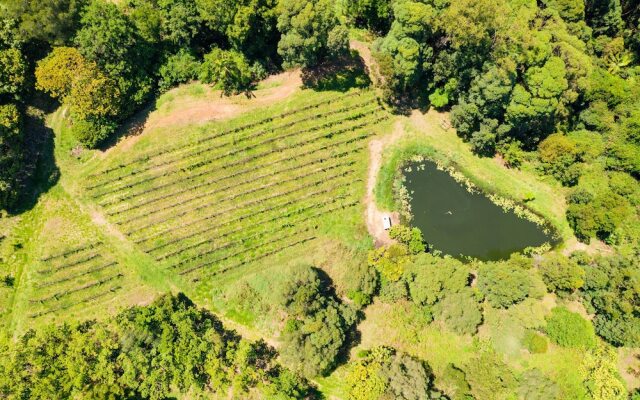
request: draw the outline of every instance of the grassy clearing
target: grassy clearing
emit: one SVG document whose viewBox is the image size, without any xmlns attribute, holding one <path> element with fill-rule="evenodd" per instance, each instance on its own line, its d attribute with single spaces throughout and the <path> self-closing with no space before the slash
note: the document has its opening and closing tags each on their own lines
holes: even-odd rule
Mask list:
<svg viewBox="0 0 640 400">
<path fill-rule="evenodd" d="M 126 139 L 107 151 L 75 151 L 75 142 L 68 131 L 64 108 L 53 114 L 49 121 L 56 133 L 55 162 L 61 173 L 59 183 L 42 196 L 37 206 L 2 227 L 7 238 L 0 243 L 0 251 L 16 278 L 14 289 L 1 289 L 8 294 L 0 302 L 1 320 L 14 334 L 46 322 L 107 316 L 119 307 L 148 301 L 161 291 L 182 291 L 213 309 L 220 309 L 225 319 L 251 326 L 255 317 L 213 298 L 245 276 L 256 283 L 278 272 L 283 265 L 305 263 L 347 272 L 348 254 L 366 251 L 372 245 L 362 221 L 367 138 L 387 130 L 391 121 L 372 91 L 360 90 L 343 93 L 303 90 L 268 107 L 246 107 L 250 111 L 235 118 L 201 124 L 181 124 L 152 128 L 139 137 Z M 184 86 L 159 98 L 153 115 L 168 116 L 173 105 L 185 99 L 203 98 L 212 95 L 198 84 Z M 276 80 L 269 87 L 278 87 Z"/>
<path fill-rule="evenodd" d="M 359 205 L 365 164 L 363 150 L 367 138 L 374 134 L 376 126 L 389 119 L 372 92 L 355 91 L 339 96 L 307 96 L 293 108 L 269 110 L 267 116 L 258 114 L 222 123 L 209 124 L 184 132 L 179 139 L 152 148 L 147 141 L 138 143 L 132 151 L 104 159 L 99 170 L 90 170 L 80 179 L 85 183 L 82 194 L 98 207 L 107 220 L 160 265 L 189 280 L 207 285 L 212 277 L 312 240 L 341 226 L 332 224 L 352 214 L 348 210 Z"/>
<path fill-rule="evenodd" d="M 470 179 L 472 183 L 486 192 L 491 193 L 520 202 L 533 195 L 534 199 L 525 203 L 527 207 L 550 222 L 564 242 L 574 237 L 565 217 L 566 205 L 564 199 L 564 188 L 552 181 L 542 181 L 539 176 L 530 171 L 509 169 L 501 165 L 493 159 L 476 157 L 452 129 L 446 130 L 439 125 L 442 114 L 431 112 L 424 115 L 415 113 L 411 118 L 403 119 L 405 132 L 404 138 L 386 150 L 376 189 L 376 201 L 383 208 L 392 210 L 398 207 L 394 194 L 394 185 L 397 185 L 398 176 L 397 172 L 404 161 L 416 155 L 422 155 L 444 164 L 453 166 Z"/>
</svg>

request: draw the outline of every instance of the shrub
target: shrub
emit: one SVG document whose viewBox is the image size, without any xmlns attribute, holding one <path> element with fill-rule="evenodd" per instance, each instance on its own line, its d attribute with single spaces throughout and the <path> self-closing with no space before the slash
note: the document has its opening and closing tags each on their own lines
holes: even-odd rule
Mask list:
<svg viewBox="0 0 640 400">
<path fill-rule="evenodd" d="M 512 305 L 520 302 L 530 295 L 534 287 L 529 271 L 513 265 L 508 262 L 493 262 L 481 265 L 478 276 L 478 287 L 492 306 L 500 308 L 506 308 Z"/>
<path fill-rule="evenodd" d="M 482 311 L 478 302 L 471 289 L 467 289 L 458 293 L 449 294 L 434 307 L 438 319 L 444 322 L 445 326 L 455 332 L 462 335 L 467 334 L 473 334 L 477 332 L 477 327 L 482 323 L 483 317 Z"/>
<path fill-rule="evenodd" d="M 552 253 L 544 258 L 539 267 L 542 277 L 548 289 L 553 292 L 560 293 L 570 293 L 583 286 L 585 275 L 585 270 L 578 265 L 574 261 L 559 253 Z"/>
<path fill-rule="evenodd" d="M 394 225 L 389 231 L 389 236 L 393 239 L 398 241 L 403 244 L 407 246 L 412 254 L 417 254 L 425 251 L 425 244 L 423 236 L 421 230 L 418 228 L 410 228 L 406 226 L 402 225 Z"/>
<path fill-rule="evenodd" d="M 160 92 L 164 92 L 179 84 L 186 83 L 197 78 L 200 67 L 200 64 L 192 54 L 183 49 L 176 54 L 170 55 L 164 63 L 159 69 L 159 78 L 158 87 Z"/>
<path fill-rule="evenodd" d="M 254 73 L 248 61 L 241 52 L 233 50 L 222 50 L 218 48 L 214 48 L 211 52 L 204 56 L 204 60 L 200 67 L 199 77 L 202 82 L 214 85 L 222 90 L 224 95 L 228 95 L 237 94 L 249 90 L 254 80 Z"/>
<path fill-rule="evenodd" d="M 523 344 L 528 351 L 534 354 L 539 354 L 546 353 L 548 347 L 548 343 L 546 338 L 540 334 L 532 330 L 530 330 L 525 333 L 523 340 Z"/>
<path fill-rule="evenodd" d="M 570 311 L 565 307 L 555 307 L 547 318 L 546 332 L 553 342 L 563 347 L 591 349 L 595 347 L 596 343 L 595 331 L 593 325 L 578 314 Z"/>
</svg>

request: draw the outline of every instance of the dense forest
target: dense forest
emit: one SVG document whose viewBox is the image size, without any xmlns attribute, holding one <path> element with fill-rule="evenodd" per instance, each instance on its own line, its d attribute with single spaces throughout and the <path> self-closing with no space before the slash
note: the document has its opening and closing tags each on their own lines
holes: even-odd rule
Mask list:
<svg viewBox="0 0 640 400">
<path fill-rule="evenodd" d="M 57 178 L 47 167 L 46 115 L 61 107 L 71 136 L 81 149 L 104 149 L 127 121 L 177 86 L 197 81 L 221 91 L 219 95 L 251 97 L 259 82 L 282 71 L 301 69 L 304 87 L 312 87 L 320 73 L 348 68 L 359 55 L 349 46 L 354 37 L 368 39 L 375 70 L 368 71 L 385 107 L 393 115 L 411 115 L 411 110 L 431 108 L 448 115 L 455 131 L 477 157 L 499 160 L 507 170 L 533 174 L 542 181 L 558 185 L 568 229 L 580 243 L 577 251 L 524 252 L 499 261 L 462 260 L 429 251 L 420 229 L 395 224 L 388 233 L 394 244 L 356 250 L 365 254 L 362 260 L 350 253 L 347 283 L 329 277 L 321 266 L 300 265 L 285 279 L 261 294 L 243 280 L 223 297 L 244 314 L 276 320 L 278 345 L 244 338 L 221 322 L 216 313 L 199 307 L 183 294 L 163 294 L 150 304 L 129 307 L 106 319 L 48 325 L 16 335 L 0 334 L 0 397 L 13 399 L 94 398 L 106 399 L 225 398 L 324 399 L 323 379 L 338 370 L 349 400 L 380 399 L 640 399 L 640 389 L 626 390 L 618 371 L 616 351 L 640 347 L 640 2 L 631 0 L 0 0 L 0 219 L 21 214 L 34 196 Z M 356 354 L 350 351 L 361 344 L 358 327 L 372 303 L 407 307 L 406 324 L 417 330 L 434 325 L 461 337 L 473 337 L 469 358 L 445 360 L 441 368 L 393 346 L 373 346 Z M 522 352 L 540 356 L 553 347 L 568 358 L 571 350 L 584 355 L 580 373 L 587 377 L 569 390 L 536 365 L 508 365 L 497 350 L 480 341 L 493 317 L 511 312 L 520 314 Z M 526 314 L 533 301 L 543 302 L 551 296 L 558 301 L 540 322 Z M 1 286 L 13 287 L 16 276 L 5 275 Z M 536 195 L 516 200 L 526 206 Z M 595 241 L 606 251 L 590 251 Z M 626 371 L 640 377 L 640 367 Z M 408 340 L 421 343 L 417 333 Z"/>
</svg>

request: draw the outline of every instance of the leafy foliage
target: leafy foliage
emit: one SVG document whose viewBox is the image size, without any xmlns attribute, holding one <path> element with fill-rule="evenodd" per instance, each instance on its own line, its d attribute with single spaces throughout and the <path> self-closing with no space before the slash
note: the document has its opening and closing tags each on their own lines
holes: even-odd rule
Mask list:
<svg viewBox="0 0 640 400">
<path fill-rule="evenodd" d="M 283 60 L 284 68 L 299 67 L 313 67 L 319 65 L 326 57 L 344 54 L 348 49 L 348 33 L 345 27 L 340 25 L 337 18 L 333 1 L 329 0 L 283 0 L 278 3 L 278 19 L 277 26 L 282 35 L 278 45 L 278 52 Z"/>
<path fill-rule="evenodd" d="M 539 266 L 542 278 L 550 291 L 558 293 L 562 293 L 566 294 L 571 293 L 583 286 L 585 273 L 583 269 L 573 261 L 560 253 L 552 253 L 545 257 Z"/>
<path fill-rule="evenodd" d="M 167 398 L 175 390 L 200 394 L 225 393 L 231 387 L 240 393 L 263 384 L 273 390 L 287 384 L 289 393 L 308 394 L 312 392 L 308 384 L 277 365 L 274 360 L 275 352 L 262 342 L 246 342 L 224 328 L 218 320 L 207 312 L 198 309 L 183 295 L 173 296 L 167 295 L 158 299 L 150 306 L 128 308 L 106 323 L 90 321 L 76 325 L 49 326 L 39 331 L 29 331 L 16 342 L 9 343 L 6 355 L 0 361 L 0 393 L 7 398 L 67 398 L 79 396 L 102 397 L 139 397 L 153 399 Z"/>
<path fill-rule="evenodd" d="M 388 398 L 412 400 L 435 398 L 432 395 L 433 376 L 428 366 L 423 362 L 404 353 L 398 352 L 388 347 L 378 347 L 368 350 L 364 358 L 351 364 L 346 380 L 348 388 L 348 399 L 353 400 L 383 399 Z"/>
<path fill-rule="evenodd" d="M 481 265 L 479 271 L 477 284 L 479 290 L 483 293 L 490 304 L 495 307 L 502 308 L 506 308 L 520 302 L 529 296 L 533 290 L 533 284 L 529 271 L 508 262 L 492 262 Z"/>
<path fill-rule="evenodd" d="M 583 300 L 589 309 L 597 313 L 593 321 L 598 334 L 609 342 L 617 346 L 637 346 L 640 342 L 640 318 L 638 318 L 638 305 L 636 300 L 640 292 L 640 275 L 637 269 L 637 265 L 633 259 L 620 256 L 613 257 L 597 257 L 592 260 L 587 259 L 584 268 L 586 272 L 584 287 L 580 291 Z"/>
<path fill-rule="evenodd" d="M 349 306 L 340 303 L 332 292 L 329 283 L 324 280 L 316 269 L 308 267 L 300 270 L 293 275 L 282 290 L 282 304 L 288 314 L 288 319 L 281 338 L 282 344 L 282 359 L 296 371 L 308 377 L 326 374 L 335 367 L 338 356 L 348 342 L 351 328 L 355 322 L 356 314 Z"/>
<path fill-rule="evenodd" d="M 570 311 L 564 307 L 556 307 L 551 311 L 551 315 L 547 319 L 546 332 L 553 342 L 561 346 L 566 347 L 582 348 L 587 349 L 594 348 L 596 344 L 595 332 L 591 323 L 583 318 L 578 314 Z"/>
</svg>

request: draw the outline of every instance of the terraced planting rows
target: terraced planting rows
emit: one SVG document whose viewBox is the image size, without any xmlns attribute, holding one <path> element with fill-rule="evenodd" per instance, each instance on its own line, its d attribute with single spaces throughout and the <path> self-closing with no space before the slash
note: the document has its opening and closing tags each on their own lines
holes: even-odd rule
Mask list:
<svg viewBox="0 0 640 400">
<path fill-rule="evenodd" d="M 41 267 L 35 269 L 37 283 L 34 288 L 35 292 L 29 300 L 29 318 L 36 318 L 77 307 L 85 307 L 99 304 L 101 299 L 107 300 L 126 286 L 123 273 L 117 262 L 109 257 L 105 247 L 102 242 L 97 241 L 79 245 L 63 252 L 45 257 L 40 260 Z"/>
<path fill-rule="evenodd" d="M 91 198 L 102 208 L 106 217 L 143 250 L 178 273 L 195 281 L 254 261 L 315 238 L 319 219 L 357 205 L 360 200 L 357 182 L 363 178 L 361 158 L 366 141 L 377 125 L 389 118 L 372 92 L 354 92 L 302 106 L 295 110 L 223 129 L 211 129 L 192 138 L 111 166 L 91 176 L 86 190 Z"/>
</svg>

